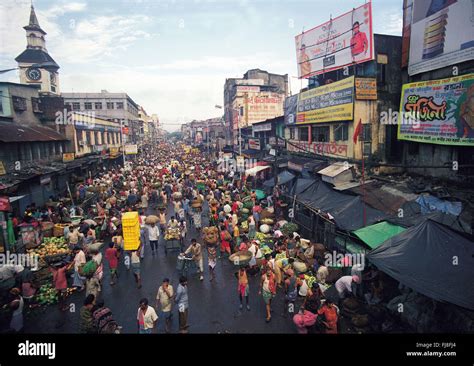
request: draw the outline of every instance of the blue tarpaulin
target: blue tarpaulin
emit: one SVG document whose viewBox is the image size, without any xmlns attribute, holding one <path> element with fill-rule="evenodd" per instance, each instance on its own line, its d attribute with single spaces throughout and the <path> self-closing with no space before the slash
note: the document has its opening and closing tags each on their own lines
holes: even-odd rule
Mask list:
<svg viewBox="0 0 474 366">
<path fill-rule="evenodd" d="M 461 215 L 462 207 L 462 202 L 452 202 L 446 201 L 430 195 L 420 195 L 415 201 L 420 205 L 422 214 L 431 213 L 435 211 L 439 211 L 457 216 Z"/>
</svg>

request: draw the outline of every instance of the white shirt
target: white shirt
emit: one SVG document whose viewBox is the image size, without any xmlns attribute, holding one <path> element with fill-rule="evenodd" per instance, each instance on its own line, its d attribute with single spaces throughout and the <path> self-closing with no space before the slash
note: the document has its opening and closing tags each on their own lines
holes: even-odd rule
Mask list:
<svg viewBox="0 0 474 366">
<path fill-rule="evenodd" d="M 343 276 L 335 283 L 336 291 L 337 289 L 338 293 L 342 294 L 347 291 L 348 292 L 352 293 L 352 276 Z"/>
<path fill-rule="evenodd" d="M 305 297 L 307 294 L 308 288 L 308 284 L 307 286 L 306 280 L 303 280 L 303 282 L 301 286 L 300 287 L 299 291 L 299 295 Z"/>
<path fill-rule="evenodd" d="M 149 232 L 149 240 L 152 241 L 157 241 L 159 239 L 159 235 L 160 235 L 158 227 L 156 225 L 153 227 L 149 226 L 148 228 Z"/>
<path fill-rule="evenodd" d="M 153 329 L 154 327 L 154 323 L 158 318 L 158 317 L 154 308 L 148 305 L 144 315 L 141 309 L 139 307 L 137 314 L 137 319 L 139 322 L 140 318 L 140 313 L 141 311 L 143 315 L 144 325 L 144 329 Z"/>
</svg>

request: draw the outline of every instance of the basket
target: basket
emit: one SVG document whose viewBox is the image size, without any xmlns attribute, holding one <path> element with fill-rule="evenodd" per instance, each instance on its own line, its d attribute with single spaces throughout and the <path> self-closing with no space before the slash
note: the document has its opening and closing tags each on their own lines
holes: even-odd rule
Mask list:
<svg viewBox="0 0 474 366">
<path fill-rule="evenodd" d="M 104 243 L 105 242 L 97 242 L 90 244 L 86 244 L 88 251 L 98 251 L 103 247 Z"/>
<path fill-rule="evenodd" d="M 252 257 L 252 253 L 249 251 L 239 251 L 229 256 L 229 260 L 235 265 L 240 267 L 241 266 L 247 266 L 250 261 Z"/>
</svg>

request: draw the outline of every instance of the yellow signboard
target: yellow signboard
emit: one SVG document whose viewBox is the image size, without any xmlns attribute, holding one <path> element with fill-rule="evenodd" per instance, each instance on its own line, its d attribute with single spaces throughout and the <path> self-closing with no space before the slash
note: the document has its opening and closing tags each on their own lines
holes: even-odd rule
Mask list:
<svg viewBox="0 0 474 366">
<path fill-rule="evenodd" d="M 119 154 L 119 147 L 110 147 L 109 150 L 109 156 L 113 158 L 118 156 Z"/>
<path fill-rule="evenodd" d="M 353 119 L 354 87 L 354 76 L 322 86 L 300 93 L 298 101 L 296 124 L 318 123 L 338 121 L 347 121 Z"/>
<path fill-rule="evenodd" d="M 377 80 L 374 78 L 355 78 L 355 84 L 356 100 L 377 100 Z"/>
<path fill-rule="evenodd" d="M 75 157 L 75 154 L 73 153 L 63 153 L 63 163 L 74 161 Z"/>
<path fill-rule="evenodd" d="M 6 171 L 2 161 L 0 161 L 0 175 L 6 175 Z"/>
</svg>

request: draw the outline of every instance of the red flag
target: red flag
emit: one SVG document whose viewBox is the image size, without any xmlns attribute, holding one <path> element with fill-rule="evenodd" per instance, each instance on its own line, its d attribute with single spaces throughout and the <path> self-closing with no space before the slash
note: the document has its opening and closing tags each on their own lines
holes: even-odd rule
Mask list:
<svg viewBox="0 0 474 366">
<path fill-rule="evenodd" d="M 358 138 L 362 130 L 362 123 L 361 119 L 360 119 L 358 124 L 354 131 L 353 140 L 354 144 L 357 143 Z"/>
</svg>

